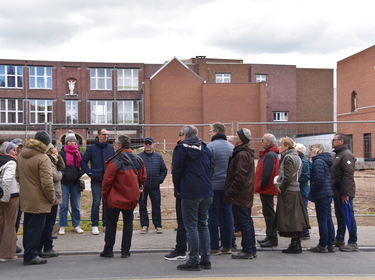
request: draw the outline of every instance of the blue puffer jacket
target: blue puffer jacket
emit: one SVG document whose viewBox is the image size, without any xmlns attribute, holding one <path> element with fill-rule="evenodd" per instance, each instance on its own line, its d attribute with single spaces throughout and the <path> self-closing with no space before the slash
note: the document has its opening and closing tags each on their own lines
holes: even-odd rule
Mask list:
<svg viewBox="0 0 375 280">
<path fill-rule="evenodd" d="M 105 169 L 105 161 L 112 157 L 115 153 L 113 146 L 108 144 L 108 140 L 106 143 L 100 143 L 98 138 L 96 136 L 94 144 L 88 147 L 81 160 L 81 167 L 84 171 L 91 179 L 93 181 L 102 182 Z M 87 165 L 90 160 L 90 167 Z"/>
<path fill-rule="evenodd" d="M 160 188 L 160 184 L 163 183 L 164 180 L 167 174 L 167 168 L 164 161 L 162 156 L 159 154 L 155 152 L 150 153 L 150 154 L 144 151 L 138 154 L 138 156 L 142 158 L 147 172 L 147 178 L 145 186 L 146 189 L 156 189 Z"/>
<path fill-rule="evenodd" d="M 211 152 L 201 140 L 195 135 L 180 142 L 176 147 L 174 151 L 172 171 L 174 187 L 181 198 L 206 197 L 212 197 L 213 195 L 211 176 Z"/>
<path fill-rule="evenodd" d="M 299 157 L 301 158 L 302 164 L 302 172 L 299 180 L 300 186 L 301 195 L 303 196 L 307 196 L 310 190 L 309 181 L 310 180 L 311 164 L 303 154 L 300 154 Z"/>
<path fill-rule="evenodd" d="M 314 201 L 325 198 L 329 197 L 333 197 L 333 193 L 331 183 L 331 172 L 330 168 L 333 163 L 330 153 L 324 152 L 312 158 L 313 163 L 311 172 L 310 181 L 310 194 Z"/>
</svg>

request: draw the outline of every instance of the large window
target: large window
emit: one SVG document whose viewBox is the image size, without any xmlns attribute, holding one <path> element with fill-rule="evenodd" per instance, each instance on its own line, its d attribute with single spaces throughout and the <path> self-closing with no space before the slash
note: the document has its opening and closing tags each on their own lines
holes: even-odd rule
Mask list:
<svg viewBox="0 0 375 280">
<path fill-rule="evenodd" d="M 67 100 L 66 103 L 66 123 L 69 124 L 77 124 L 78 122 L 78 101 L 76 100 Z"/>
<path fill-rule="evenodd" d="M 284 111 L 280 111 L 278 112 L 273 112 L 273 121 L 288 121 L 288 113 L 290 112 Z"/>
<path fill-rule="evenodd" d="M 112 88 L 112 69 L 98 68 L 94 68 L 90 69 L 90 86 L 91 90 L 111 90 Z"/>
<path fill-rule="evenodd" d="M 52 100 L 30 100 L 30 123 L 35 124 L 43 123 L 52 122 Z"/>
<path fill-rule="evenodd" d="M 0 65 L 0 87 L 11 88 L 22 88 L 23 86 L 23 81 L 22 66 L 2 65 Z"/>
<path fill-rule="evenodd" d="M 112 101 L 91 101 L 91 123 L 94 124 L 111 124 L 112 122 Z"/>
<path fill-rule="evenodd" d="M 138 90 L 138 74 L 139 70 L 137 69 L 118 69 L 118 90 Z"/>
<path fill-rule="evenodd" d="M 118 101 L 118 123 L 120 124 L 135 123 L 139 123 L 139 101 L 134 100 L 131 101 Z"/>
<path fill-rule="evenodd" d="M 231 74 L 227 73 L 217 73 L 216 76 L 216 83 L 230 83 L 231 81 Z"/>
<path fill-rule="evenodd" d="M 30 88 L 33 89 L 52 89 L 52 67 L 30 67 Z"/>
<path fill-rule="evenodd" d="M 23 110 L 23 101 L 18 99 L 0 99 L 0 123 L 16 123 L 20 124 L 23 123 Z"/>
<path fill-rule="evenodd" d="M 257 74 L 256 77 L 256 83 L 265 82 L 267 81 L 267 75 L 261 74 Z"/>
</svg>

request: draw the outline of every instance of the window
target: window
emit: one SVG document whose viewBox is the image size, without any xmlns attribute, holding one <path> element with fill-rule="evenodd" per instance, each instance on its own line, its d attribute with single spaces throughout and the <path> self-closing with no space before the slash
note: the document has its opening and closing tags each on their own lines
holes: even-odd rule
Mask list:
<svg viewBox="0 0 375 280">
<path fill-rule="evenodd" d="M 91 90 L 111 90 L 112 88 L 112 69 L 96 68 L 92 68 L 94 69 L 90 69 L 90 79 L 91 81 L 90 86 Z"/>
<path fill-rule="evenodd" d="M 94 124 L 111 124 L 112 122 L 112 101 L 91 101 L 91 123 Z"/>
<path fill-rule="evenodd" d="M 282 112 L 273 112 L 273 121 L 288 121 L 288 112 L 286 111 Z"/>
<path fill-rule="evenodd" d="M 265 82 L 266 82 L 267 78 L 267 75 L 261 74 L 257 74 L 256 77 L 256 83 Z"/>
<path fill-rule="evenodd" d="M 352 112 L 356 112 L 357 108 L 357 94 L 354 90 L 351 95 L 351 110 Z"/>
<path fill-rule="evenodd" d="M 118 90 L 138 90 L 139 86 L 138 85 L 138 74 L 139 70 L 137 69 L 118 69 Z"/>
<path fill-rule="evenodd" d="M 67 100 L 66 103 L 66 123 L 69 124 L 77 124 L 78 122 L 78 101 L 76 100 Z"/>
<path fill-rule="evenodd" d="M 135 123 L 139 123 L 139 101 L 134 100 L 131 101 L 118 101 L 118 123 L 120 124 Z"/>
<path fill-rule="evenodd" d="M 23 81 L 22 66 L 2 65 L 0 65 L 0 87 L 11 88 L 22 88 L 23 86 Z"/>
<path fill-rule="evenodd" d="M 52 89 L 52 67 L 30 67 L 30 88 L 33 89 Z"/>
<path fill-rule="evenodd" d="M 217 74 L 216 75 L 216 83 L 230 83 L 231 81 L 231 74 L 227 73 L 219 73 Z"/>
<path fill-rule="evenodd" d="M 30 123 L 43 123 L 52 122 L 52 100 L 30 100 Z"/>
<path fill-rule="evenodd" d="M 0 123 L 16 123 L 20 124 L 23 123 L 24 119 L 23 111 L 23 102 L 22 100 L 14 99 L 1 99 L 0 102 Z"/>
</svg>

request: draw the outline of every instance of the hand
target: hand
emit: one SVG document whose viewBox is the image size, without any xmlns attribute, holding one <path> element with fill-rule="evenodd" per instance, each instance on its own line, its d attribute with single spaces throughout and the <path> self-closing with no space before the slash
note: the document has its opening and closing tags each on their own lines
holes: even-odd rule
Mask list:
<svg viewBox="0 0 375 280">
<path fill-rule="evenodd" d="M 341 196 L 342 200 L 342 203 L 348 204 L 349 198 L 349 196 Z"/>
</svg>

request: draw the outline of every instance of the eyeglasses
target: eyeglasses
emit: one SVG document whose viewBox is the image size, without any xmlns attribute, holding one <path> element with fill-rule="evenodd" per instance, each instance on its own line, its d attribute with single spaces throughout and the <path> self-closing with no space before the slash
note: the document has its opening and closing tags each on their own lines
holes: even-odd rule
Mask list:
<svg viewBox="0 0 375 280">
<path fill-rule="evenodd" d="M 99 134 L 101 135 L 108 136 L 110 134 Z"/>
<path fill-rule="evenodd" d="M 343 140 L 341 139 L 332 139 L 332 142 L 337 141 Z"/>
<path fill-rule="evenodd" d="M 181 133 L 178 133 L 180 134 L 177 136 L 181 137 L 185 134 Z"/>
</svg>

